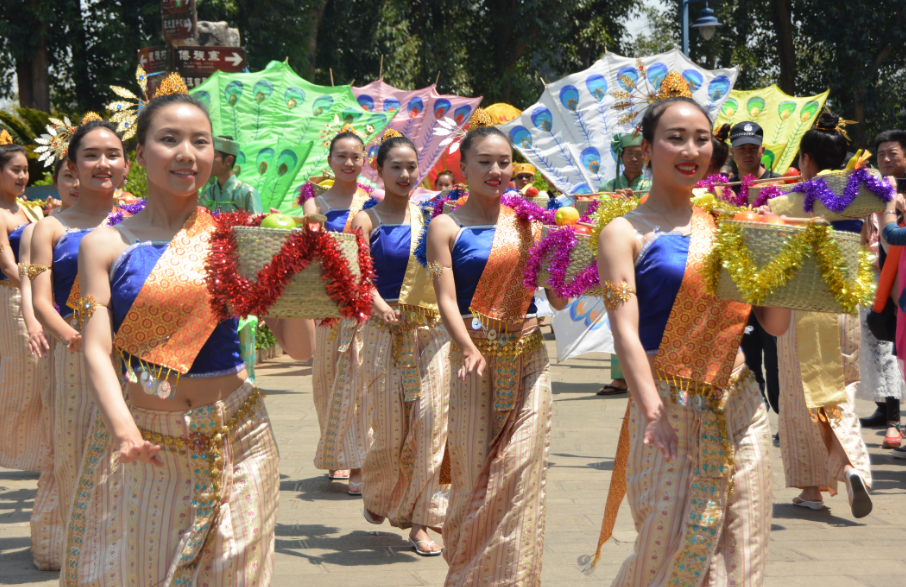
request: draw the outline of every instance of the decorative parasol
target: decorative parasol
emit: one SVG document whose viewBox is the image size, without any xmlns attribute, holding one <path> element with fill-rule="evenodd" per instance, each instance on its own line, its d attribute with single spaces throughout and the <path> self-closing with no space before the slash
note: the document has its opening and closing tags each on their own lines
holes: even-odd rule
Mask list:
<svg viewBox="0 0 906 587">
<path fill-rule="evenodd" d="M 765 154 L 773 164 L 773 171 L 782 174 L 793 164 L 802 135 L 812 127 L 827 99 L 830 90 L 814 96 L 794 97 L 784 93 L 776 84 L 766 88 L 748 91 L 732 90 L 723 105 L 715 122 L 715 128 L 725 123 L 732 125 L 745 121 L 754 121 L 764 129 L 764 138 Z"/>
<path fill-rule="evenodd" d="M 296 208 L 296 191 L 311 176 L 317 175 L 326 167 L 329 143 L 344 124 L 349 123 L 369 142 L 373 137 L 379 136 L 393 117 L 393 113 L 368 113 L 359 106 L 349 86 L 319 86 L 306 81 L 295 73 L 287 63 L 272 61 L 263 72 L 229 74 L 217 72 L 190 93 L 208 107 L 215 135 L 228 135 L 241 144 L 241 151 L 236 160 L 237 174 L 241 180 L 255 186 L 261 195 L 265 209 L 272 207 L 288 212 Z"/>
<path fill-rule="evenodd" d="M 644 109 L 660 91 L 665 78 L 674 79 L 678 76 L 687 83 L 694 99 L 707 108 L 714 118 L 728 97 L 738 74 L 738 68 L 705 70 L 676 49 L 662 54 L 636 59 L 622 57 L 609 52 L 590 68 L 547 85 L 537 103 L 529 107 L 517 118 L 501 127 L 513 139 L 514 145 L 539 171 L 561 191 L 567 194 L 585 194 L 598 192 L 603 183 L 615 179 L 615 157 L 609 146 L 614 133 L 631 132 L 637 127 Z"/>
<path fill-rule="evenodd" d="M 482 97 L 472 98 L 438 94 L 434 85 L 414 91 L 405 91 L 386 84 L 383 80 L 378 80 L 364 86 L 351 88 L 363 110 L 370 112 L 384 112 L 391 116 L 395 113 L 401 111 L 388 126 L 414 141 L 418 150 L 419 160 L 419 175 L 417 183 L 421 183 L 447 149 L 440 145 L 444 137 L 434 135 L 434 130 L 440 119 L 447 118 L 452 119 L 461 129 L 467 124 L 471 114 L 481 101 Z M 377 172 L 367 163 L 362 175 L 375 182 L 379 181 Z M 379 139 L 368 145 L 368 157 L 369 161 L 375 155 L 379 146 Z"/>
</svg>

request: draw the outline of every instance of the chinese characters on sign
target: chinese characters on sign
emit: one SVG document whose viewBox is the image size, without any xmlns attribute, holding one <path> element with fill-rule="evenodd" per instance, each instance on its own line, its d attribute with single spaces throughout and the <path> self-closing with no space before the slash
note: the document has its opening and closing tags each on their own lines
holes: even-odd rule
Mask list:
<svg viewBox="0 0 906 587">
<path fill-rule="evenodd" d="M 168 41 L 196 38 L 197 19 L 194 0 L 162 0 L 161 5 L 163 38 Z"/>
<path fill-rule="evenodd" d="M 164 47 L 152 47 L 140 49 L 138 53 L 139 61 L 149 77 L 149 82 L 153 87 L 161 81 L 156 79 L 156 74 L 174 70 L 182 76 L 189 90 L 196 87 L 202 83 L 216 71 L 222 71 L 232 73 L 246 71 L 246 55 L 243 49 L 236 47 L 204 47 L 178 46 L 171 49 Z M 168 51 L 173 51 L 173 67 L 168 60 Z"/>
</svg>

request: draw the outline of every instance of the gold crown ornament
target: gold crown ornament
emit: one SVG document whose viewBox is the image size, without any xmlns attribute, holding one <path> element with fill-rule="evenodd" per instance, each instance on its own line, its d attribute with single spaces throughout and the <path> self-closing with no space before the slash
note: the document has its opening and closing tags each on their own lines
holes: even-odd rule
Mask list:
<svg viewBox="0 0 906 587">
<path fill-rule="evenodd" d="M 382 143 L 387 140 L 393 138 L 403 138 L 404 136 L 403 134 L 391 128 L 386 128 L 381 139 Z"/>
<path fill-rule="evenodd" d="M 104 118 L 97 113 L 92 111 L 88 111 L 83 117 L 80 123 L 80 126 L 84 125 L 92 121 L 99 121 L 103 122 Z"/>
<path fill-rule="evenodd" d="M 110 86 L 110 89 L 124 100 L 113 101 L 105 107 L 113 113 L 110 120 L 118 124 L 116 132 L 121 133 L 123 140 L 133 137 L 137 129 L 135 125 L 139 111 L 147 103 L 147 99 L 140 98 L 129 90 L 118 86 Z M 139 64 L 135 76 L 143 96 L 147 97 L 147 76 L 143 68 Z"/>
<path fill-rule="evenodd" d="M 182 95 L 188 95 L 188 89 L 182 77 L 176 73 L 170 73 L 159 86 L 154 96 L 155 98 L 161 96 L 181 94 Z"/>
<path fill-rule="evenodd" d="M 0 146 L 5 146 L 14 144 L 12 136 L 4 128 L 0 132 Z"/>
<path fill-rule="evenodd" d="M 496 126 L 492 118 L 485 108 L 477 108 L 469 119 L 468 128 L 470 130 L 474 130 L 478 128 Z"/>
</svg>

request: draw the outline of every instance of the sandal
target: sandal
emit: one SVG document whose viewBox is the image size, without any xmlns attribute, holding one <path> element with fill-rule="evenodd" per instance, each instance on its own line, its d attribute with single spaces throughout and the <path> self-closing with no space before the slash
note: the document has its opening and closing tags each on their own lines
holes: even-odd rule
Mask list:
<svg viewBox="0 0 906 587">
<path fill-rule="evenodd" d="M 417 554 L 424 557 L 432 557 L 442 555 L 443 549 L 436 551 L 423 551 L 419 549 L 418 544 L 425 544 L 429 547 L 437 544 L 433 541 L 419 541 L 413 540 L 411 537 L 408 539 L 410 544 L 414 549 Z"/>
<path fill-rule="evenodd" d="M 797 506 L 817 511 L 824 509 L 824 504 L 822 500 L 815 501 L 811 501 L 803 500 L 798 496 L 793 498 L 792 503 Z"/>
<path fill-rule="evenodd" d="M 362 488 L 363 482 L 356 483 L 350 481 L 348 484 L 348 489 L 347 493 L 351 496 L 361 497 L 362 493 Z"/>
<path fill-rule="evenodd" d="M 381 525 L 385 518 L 371 513 L 365 506 L 363 509 L 363 515 L 367 522 L 374 525 Z"/>
<path fill-rule="evenodd" d="M 629 392 L 628 388 L 621 388 L 617 387 L 612 384 L 609 384 L 602 387 L 596 394 L 598 396 L 608 396 L 619 395 Z"/>
<path fill-rule="evenodd" d="M 845 483 L 847 488 L 849 504 L 854 518 L 863 518 L 871 513 L 873 505 L 864 480 L 859 472 L 855 469 L 851 469 L 844 474 Z"/>
<path fill-rule="evenodd" d="M 899 424 L 888 424 L 888 427 L 892 427 L 896 428 L 896 432 L 894 436 L 886 435 L 882 443 L 882 447 L 886 449 L 895 449 L 900 448 L 901 444 L 903 440 L 903 435 L 899 428 Z"/>
</svg>

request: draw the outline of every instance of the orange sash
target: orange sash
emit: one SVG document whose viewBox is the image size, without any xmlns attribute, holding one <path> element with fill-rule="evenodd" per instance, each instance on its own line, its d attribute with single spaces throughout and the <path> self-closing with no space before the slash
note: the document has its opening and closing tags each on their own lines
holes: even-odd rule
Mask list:
<svg viewBox="0 0 906 587">
<path fill-rule="evenodd" d="M 696 208 L 693 215 L 689 249 L 684 276 L 670 314 L 654 365 L 660 378 L 682 388 L 690 387 L 694 390 L 703 386 L 722 389 L 728 386 L 738 350 L 751 309 L 747 304 L 720 300 L 708 292 L 704 271 L 708 254 L 713 247 L 716 227 L 712 218 L 708 213 Z"/>
<path fill-rule="evenodd" d="M 218 323 L 211 307 L 206 281 L 207 276 L 205 264 L 210 251 L 210 241 L 217 224 L 207 210 L 199 208 L 174 237 L 142 287 L 118 331 L 114 344 L 123 351 L 148 363 L 165 367 L 183 374 L 187 373 L 198 353 Z"/>
<path fill-rule="evenodd" d="M 470 309 L 485 325 L 517 327 L 521 328 L 527 310 L 533 298 L 534 290 L 527 288 L 523 285 L 524 270 L 529 256 L 530 249 L 541 236 L 541 223 L 520 221 L 512 208 L 502 204 L 488 261 L 475 290 Z"/>
<path fill-rule="evenodd" d="M 361 187 L 359 187 L 351 202 L 349 215 L 343 232 L 349 233 L 352 232 L 351 225 L 356 214 L 361 211 L 365 203 L 366 203 L 371 199 L 371 195 Z"/>
</svg>

